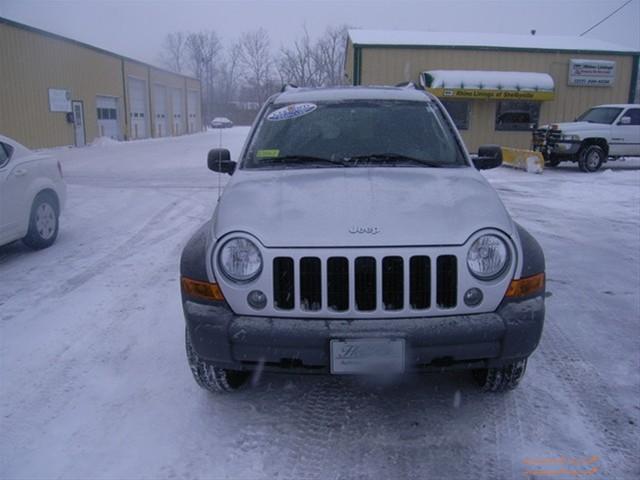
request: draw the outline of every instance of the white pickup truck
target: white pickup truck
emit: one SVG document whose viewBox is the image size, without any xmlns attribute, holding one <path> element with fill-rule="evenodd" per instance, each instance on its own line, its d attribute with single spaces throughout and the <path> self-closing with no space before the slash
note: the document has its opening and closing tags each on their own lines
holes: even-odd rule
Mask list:
<svg viewBox="0 0 640 480">
<path fill-rule="evenodd" d="M 608 159 L 632 156 L 640 156 L 640 104 L 614 104 L 593 107 L 578 117 L 575 121 L 542 126 L 533 132 L 533 149 L 542 153 L 546 164 L 553 167 L 557 166 L 561 161 L 568 161 L 577 162 L 581 170 L 587 172 L 596 172 Z"/>
</svg>

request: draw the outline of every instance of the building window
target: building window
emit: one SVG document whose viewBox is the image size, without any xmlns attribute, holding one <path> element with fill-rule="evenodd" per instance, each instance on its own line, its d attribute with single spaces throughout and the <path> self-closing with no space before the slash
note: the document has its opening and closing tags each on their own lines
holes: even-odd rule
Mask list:
<svg viewBox="0 0 640 480">
<path fill-rule="evenodd" d="M 507 101 L 498 101 L 496 108 L 496 114 L 495 129 L 505 131 L 523 131 L 532 130 L 538 122 L 541 104 L 537 102 Z"/>
<path fill-rule="evenodd" d="M 470 102 L 466 101 L 443 100 L 441 102 L 451 117 L 456 127 L 460 130 L 465 130 L 469 128 L 469 118 Z"/>
</svg>

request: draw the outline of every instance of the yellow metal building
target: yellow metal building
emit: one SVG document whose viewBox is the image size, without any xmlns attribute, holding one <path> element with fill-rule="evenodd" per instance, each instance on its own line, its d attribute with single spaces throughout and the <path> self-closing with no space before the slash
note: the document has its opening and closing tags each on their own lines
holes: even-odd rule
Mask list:
<svg viewBox="0 0 640 480">
<path fill-rule="evenodd" d="M 392 85 L 410 80 L 431 91 L 442 100 L 458 127 L 469 151 L 475 152 L 480 145 L 493 143 L 516 148 L 529 148 L 531 144 L 531 129 L 537 124 L 572 120 L 590 107 L 602 104 L 638 102 L 638 65 L 640 52 L 606 42 L 582 37 L 363 30 L 349 30 L 345 74 L 352 85 Z M 541 85 L 525 84 L 540 78 L 544 73 Z"/>
<path fill-rule="evenodd" d="M 82 146 L 99 137 L 109 137 L 120 140 L 179 135 L 201 131 L 201 88 L 199 80 L 160 69 L 120 55 L 0 17 L 0 133 L 16 140 L 31 148 L 41 148 L 70 145 Z"/>
</svg>

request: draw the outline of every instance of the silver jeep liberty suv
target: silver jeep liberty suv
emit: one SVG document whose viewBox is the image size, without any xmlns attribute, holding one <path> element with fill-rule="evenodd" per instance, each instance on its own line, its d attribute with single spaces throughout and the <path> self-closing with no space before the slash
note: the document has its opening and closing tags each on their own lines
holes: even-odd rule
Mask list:
<svg viewBox="0 0 640 480">
<path fill-rule="evenodd" d="M 478 170 L 500 166 L 502 160 L 499 146 L 483 146 L 472 160 L 444 107 L 433 96 L 410 85 L 401 87 L 285 88 L 264 103 L 236 164 L 225 149 L 209 151 L 208 165 L 211 170 L 232 175 L 211 219 L 192 236 L 181 257 L 181 293 L 186 326 L 186 352 L 195 381 L 210 391 L 233 391 L 246 383 L 254 371 L 282 371 L 292 373 L 361 374 L 470 369 L 483 390 L 502 391 L 514 388 L 524 375 L 527 359 L 538 345 L 544 323 L 545 267 L 543 252 L 534 238 L 510 217 L 497 194 Z"/>
</svg>

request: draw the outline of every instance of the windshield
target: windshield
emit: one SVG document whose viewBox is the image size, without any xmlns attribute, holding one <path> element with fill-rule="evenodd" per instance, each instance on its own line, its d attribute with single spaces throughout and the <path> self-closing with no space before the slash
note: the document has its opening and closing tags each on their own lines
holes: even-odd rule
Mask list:
<svg viewBox="0 0 640 480">
<path fill-rule="evenodd" d="M 575 120 L 580 121 L 592 123 L 608 124 L 612 124 L 622 110 L 621 108 L 609 107 L 603 107 L 599 108 L 593 108 L 584 113 Z"/>
<path fill-rule="evenodd" d="M 265 112 L 256 133 L 249 146 L 242 168 L 263 168 L 320 167 L 379 165 L 384 166 L 455 166 L 466 165 L 464 158 L 452 131 L 435 105 L 425 102 L 393 101 L 368 101 L 301 103 L 286 105 L 273 105 Z"/>
</svg>

